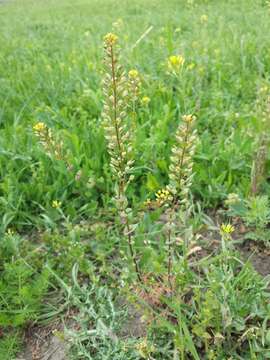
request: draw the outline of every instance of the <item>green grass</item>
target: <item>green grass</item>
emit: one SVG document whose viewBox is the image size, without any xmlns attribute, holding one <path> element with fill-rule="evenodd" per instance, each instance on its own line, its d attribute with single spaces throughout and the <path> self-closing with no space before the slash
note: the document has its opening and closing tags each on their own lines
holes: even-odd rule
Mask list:
<svg viewBox="0 0 270 360">
<path fill-rule="evenodd" d="M 191 223 L 199 228 L 203 217 L 202 213 L 221 206 L 229 193 L 234 192 L 247 199 L 250 188 L 250 174 L 256 146 L 255 138 L 260 127 L 260 117 L 255 110 L 258 88 L 269 84 L 270 54 L 269 5 L 263 0 L 135 0 L 56 0 L 18 0 L 0 4 L 0 254 L 0 329 L 13 327 L 19 341 L 12 341 L 10 335 L 1 340 L 0 349 L 7 348 L 11 359 L 20 343 L 18 333 L 31 322 L 48 320 L 57 314 L 57 299 L 48 304 L 49 296 L 58 292 L 60 284 L 43 272 L 46 263 L 69 287 L 72 281 L 70 276 L 74 263 L 78 263 L 82 279 L 87 278 L 102 288 L 124 286 L 132 277 L 129 263 L 118 264 L 116 248 L 126 251 L 118 231 L 114 226 L 112 199 L 114 186 L 101 121 L 103 98 L 101 82 L 103 74 L 103 36 L 110 31 L 116 32 L 120 39 L 122 62 L 127 70 L 137 68 L 142 82 L 140 98 L 147 96 L 151 99 L 148 107 L 140 103 L 137 110 L 137 128 L 135 134 L 135 185 L 129 188 L 129 198 L 138 211 L 147 198 L 154 199 L 154 193 L 168 183 L 168 165 L 175 132 L 182 114 L 195 113 L 200 141 L 195 157 L 195 174 L 191 191 L 196 210 Z M 169 358 L 182 359 L 186 352 L 194 355 L 202 346 L 196 337 L 205 336 L 209 326 L 219 337 L 224 319 L 211 319 L 203 311 L 204 305 L 212 311 L 228 312 L 242 320 L 249 315 L 236 306 L 237 300 L 220 309 L 226 301 L 218 296 L 221 290 L 214 285 L 224 276 L 229 278 L 224 291 L 233 298 L 239 292 L 245 297 L 245 290 L 230 282 L 233 275 L 249 288 L 247 277 L 253 278 L 257 302 L 253 305 L 261 309 L 251 326 L 262 327 L 262 333 L 246 340 L 242 358 L 237 349 L 231 354 L 231 339 L 221 348 L 211 345 L 211 359 L 224 359 L 217 356 L 236 356 L 240 359 L 265 359 L 269 335 L 267 320 L 270 312 L 265 307 L 269 300 L 260 295 L 266 290 L 252 268 L 243 267 L 240 273 L 233 260 L 219 271 L 216 257 L 204 266 L 216 269 L 211 280 L 206 270 L 196 291 L 197 275 L 191 271 L 182 279 L 180 289 L 197 294 L 191 308 L 187 311 L 185 301 L 181 298 L 183 308 L 176 309 L 174 304 L 168 304 L 179 326 L 178 330 L 166 323 L 156 339 L 151 326 L 149 338 L 157 347 L 156 359 L 164 359 L 163 346 L 167 342 Z M 140 359 L 133 339 L 128 340 L 127 354 L 123 342 L 106 344 L 106 334 L 97 331 L 96 338 L 90 341 L 71 335 L 75 342 L 72 351 L 79 354 L 91 353 L 95 359 L 110 357 Z M 156 239 L 160 232 L 159 215 L 155 213 L 146 216 L 138 231 L 141 235 L 137 244 L 143 254 L 141 262 L 148 272 L 160 272 L 165 254 L 158 254 Z M 43 122 L 50 128 L 57 142 L 62 144 L 69 165 L 46 154 L 32 128 L 38 122 Z M 178 80 L 168 73 L 167 63 L 169 56 L 179 54 L 185 58 L 184 70 Z M 98 308 L 108 320 L 113 318 L 110 290 L 107 304 Z M 247 328 L 230 324 L 225 329 L 234 339 Z M 266 202 L 270 194 L 269 184 L 265 178 L 262 187 Z M 144 248 L 143 235 L 146 229 L 153 247 Z M 211 296 L 200 298 L 197 292 L 201 289 L 210 289 Z M 88 317 L 98 329 L 97 313 Z M 186 343 L 173 335 L 175 330 L 184 336 Z M 52 206 L 54 199 L 62 203 L 58 210 Z M 98 353 L 96 342 L 101 342 L 104 353 Z M 85 305 L 74 303 L 83 314 Z M 98 296 L 93 298 L 93 303 L 99 303 Z M 268 157 L 265 171 L 269 171 Z M 82 295 L 81 303 L 87 302 Z M 184 270 L 178 263 L 180 273 Z"/>
<path fill-rule="evenodd" d="M 175 129 L 179 115 L 197 109 L 201 142 L 196 160 L 196 180 L 193 191 L 195 196 L 208 206 L 217 206 L 227 193 L 237 190 L 246 195 L 251 165 L 252 131 L 255 122 L 253 110 L 258 86 L 262 81 L 268 81 L 269 56 L 268 15 L 267 9 L 260 1 L 194 2 L 194 6 L 188 6 L 186 1 L 154 2 L 124 2 L 101 1 L 51 2 L 28 1 L 8 4 L 1 7 L 1 56 L 0 60 L 1 80 L 1 181 L 0 185 L 1 213 L 5 215 L 2 228 L 6 228 L 9 223 L 20 229 L 45 225 L 40 214 L 49 213 L 53 199 L 60 199 L 66 212 L 74 221 L 92 215 L 100 204 L 106 205 L 109 197 L 103 194 L 112 186 L 102 131 L 99 126 L 102 100 L 100 85 L 102 65 L 102 37 L 117 22 L 116 31 L 121 37 L 124 61 L 128 68 L 138 67 L 144 81 L 143 93 L 151 98 L 149 110 L 140 109 L 139 122 L 142 126 L 137 135 L 137 155 L 138 161 L 136 197 L 142 201 L 150 193 L 160 188 L 166 180 L 166 164 L 171 136 Z M 66 172 L 61 163 L 48 159 L 38 145 L 31 126 L 41 119 L 64 140 L 74 171 Z M 195 69 L 185 72 L 181 81 L 178 97 L 174 96 L 173 82 L 165 72 L 168 55 L 183 53 L 187 64 L 195 63 Z M 133 49 L 135 42 L 151 25 L 153 30 Z M 83 174 L 79 183 L 74 180 L 76 172 L 81 169 Z M 208 23 L 202 24 L 200 18 L 205 13 L 208 17 Z"/>
</svg>

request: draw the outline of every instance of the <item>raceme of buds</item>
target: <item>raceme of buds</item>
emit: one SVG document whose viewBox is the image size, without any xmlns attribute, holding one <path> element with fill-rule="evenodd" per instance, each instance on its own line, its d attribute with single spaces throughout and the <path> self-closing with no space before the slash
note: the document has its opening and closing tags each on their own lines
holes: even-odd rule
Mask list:
<svg viewBox="0 0 270 360">
<path fill-rule="evenodd" d="M 179 198 L 182 204 L 186 203 L 189 191 L 192 183 L 193 173 L 193 159 L 195 151 L 197 140 L 197 132 L 194 127 L 196 118 L 192 115 L 184 115 L 182 118 L 183 121 L 180 123 L 176 132 L 176 144 L 172 147 L 171 163 L 169 169 L 169 176 L 170 182 L 169 186 L 170 190 L 174 196 Z"/>
<path fill-rule="evenodd" d="M 125 192 L 125 188 L 131 179 L 130 175 L 133 165 L 132 155 L 131 136 L 128 126 L 127 115 L 128 100 L 127 81 L 126 77 L 119 62 L 119 48 L 117 44 L 117 37 L 113 34 L 109 34 L 104 37 L 104 61 L 105 73 L 103 81 L 104 104 L 102 115 L 108 151 L 110 156 L 110 164 L 115 178 L 119 180 L 120 192 Z"/>
<path fill-rule="evenodd" d="M 35 134 L 38 138 L 40 143 L 43 147 L 45 151 L 48 156 L 52 156 L 59 160 L 63 159 L 63 143 L 62 141 L 58 141 L 54 138 L 53 133 L 51 129 L 47 127 L 47 125 L 42 122 L 39 122 L 33 126 L 33 129 Z"/>
</svg>

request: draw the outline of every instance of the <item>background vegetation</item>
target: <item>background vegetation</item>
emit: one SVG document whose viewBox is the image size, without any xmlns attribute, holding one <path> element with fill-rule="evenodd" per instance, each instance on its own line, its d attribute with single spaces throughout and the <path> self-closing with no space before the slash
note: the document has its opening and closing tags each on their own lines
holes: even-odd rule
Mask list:
<svg viewBox="0 0 270 360">
<path fill-rule="evenodd" d="M 79 316 L 89 310 L 89 303 L 99 305 L 86 315 L 96 331 L 90 339 L 84 334 L 70 334 L 73 341 L 72 353 L 75 359 L 138 359 L 143 358 L 156 359 L 191 358 L 222 359 L 229 357 L 244 359 L 269 359 L 270 334 L 268 329 L 269 305 L 266 280 L 261 278 L 249 264 L 239 270 L 233 254 L 218 254 L 211 264 L 213 272 L 204 277 L 196 291 L 198 276 L 189 269 L 181 281 L 187 295 L 191 288 L 194 295 L 193 307 L 187 311 L 185 302 L 180 312 L 177 299 L 167 306 L 178 321 L 179 329 L 165 319 L 157 338 L 151 327 L 148 339 L 108 340 L 108 332 L 98 320 L 101 313 L 105 322 L 117 334 L 122 315 L 115 302 L 115 288 L 121 284 L 126 298 L 127 284 L 135 280 L 128 260 L 119 266 L 116 247 L 125 258 L 126 250 L 114 221 L 115 211 L 112 200 L 114 186 L 101 119 L 104 98 L 101 83 L 103 75 L 103 36 L 112 31 L 119 36 L 121 47 L 121 61 L 127 71 L 137 69 L 141 83 L 136 113 L 137 128 L 133 129 L 135 166 L 133 186 L 129 188 L 128 197 L 139 213 L 147 198 L 154 199 L 154 194 L 168 183 L 169 161 L 175 133 L 182 114 L 196 113 L 199 142 L 194 160 L 194 176 L 191 191 L 192 213 L 191 225 L 196 233 L 205 225 L 206 214 L 220 208 L 230 193 L 237 193 L 242 202 L 238 207 L 230 207 L 228 216 L 241 216 L 248 226 L 259 227 L 250 237 L 268 244 L 269 201 L 270 189 L 266 174 L 259 187 L 264 198 L 249 200 L 252 169 L 257 152 L 261 133 L 265 131 L 261 124 L 262 112 L 257 102 L 269 91 L 270 51 L 270 7 L 266 0 L 149 0 L 145 1 L 85 0 L 9 1 L 0 5 L 0 273 L 0 353 L 5 352 L 8 359 L 13 359 L 23 340 L 22 330 L 34 323 L 47 323 L 65 313 L 68 308 L 76 308 L 80 325 L 87 333 L 86 324 Z M 140 261 L 148 272 L 162 271 L 163 253 L 159 254 L 155 247 L 160 230 L 159 213 L 152 212 L 138 229 L 139 234 L 148 233 L 149 241 L 155 248 L 145 248 Z M 58 158 L 46 153 L 32 128 L 41 121 L 51 130 L 56 143 L 62 144 L 64 157 Z M 181 76 L 172 76 L 167 61 L 171 55 L 182 55 L 185 61 Z M 230 313 L 230 317 L 213 319 L 204 309 Z M 247 332 L 242 352 L 230 344 Z M 248 288 L 253 288 L 255 303 L 245 302 Z M 139 251 L 145 246 L 142 235 L 136 240 Z M 265 175 L 269 170 L 268 149 L 265 158 Z M 224 294 L 216 285 L 225 279 Z M 237 306 L 239 293 L 244 303 L 241 309 Z M 97 289 L 87 288 L 85 284 L 89 280 Z M 247 325 L 249 316 L 255 319 L 251 326 Z M 223 347 L 221 337 L 226 335 L 227 342 Z M 196 338 L 204 338 L 204 344 L 197 342 Z M 73 269 L 76 262 L 79 269 L 79 274 Z M 196 352 L 203 348 L 201 355 Z"/>
</svg>

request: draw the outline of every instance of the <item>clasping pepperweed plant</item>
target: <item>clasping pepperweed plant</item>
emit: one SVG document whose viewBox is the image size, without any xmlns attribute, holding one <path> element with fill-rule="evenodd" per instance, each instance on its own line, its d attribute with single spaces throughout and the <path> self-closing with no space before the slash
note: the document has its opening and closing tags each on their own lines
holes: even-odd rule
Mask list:
<svg viewBox="0 0 270 360">
<path fill-rule="evenodd" d="M 118 39 L 116 35 L 109 33 L 104 38 L 104 48 L 105 56 L 104 61 L 105 71 L 103 83 L 104 101 L 104 107 L 102 116 L 108 151 L 110 158 L 110 164 L 115 182 L 115 203 L 128 243 L 130 253 L 137 275 L 138 280 L 143 281 L 137 258 L 133 240 L 132 211 L 129 207 L 127 196 L 127 189 L 133 178 L 132 174 L 134 167 L 133 150 L 128 111 L 130 107 L 129 102 L 132 101 L 133 117 L 135 110 L 134 101 L 136 101 L 140 84 L 137 70 L 130 70 L 127 79 L 119 62 L 119 54 Z M 180 219 L 181 226 L 185 227 L 189 205 L 189 194 L 193 176 L 193 159 L 197 138 L 194 115 L 184 115 L 176 131 L 176 141 L 171 153 L 169 172 L 169 183 L 166 188 L 156 192 L 156 206 L 168 208 L 168 215 L 166 219 L 167 249 L 167 263 L 168 281 L 172 290 L 174 247 L 176 240 L 175 228 L 177 223 L 177 214 L 181 214 Z M 184 247 L 187 248 L 187 240 Z M 136 125 L 132 121 L 132 126 Z"/>
<path fill-rule="evenodd" d="M 47 127 L 47 125 L 42 122 L 39 122 L 33 126 L 33 129 L 35 133 L 38 138 L 40 143 L 43 147 L 47 155 L 51 157 L 52 156 L 56 158 L 58 160 L 65 159 L 65 156 L 63 152 L 63 142 L 57 142 L 53 135 L 52 131 L 51 129 Z"/>
<path fill-rule="evenodd" d="M 104 102 L 103 114 L 102 115 L 107 146 L 110 157 L 110 165 L 115 181 L 116 188 L 115 203 L 122 223 L 124 227 L 124 232 L 127 238 L 130 253 L 136 272 L 138 280 L 142 281 L 138 263 L 134 247 L 132 235 L 131 216 L 131 210 L 128 206 L 128 202 L 126 194 L 127 188 L 133 178 L 132 174 L 134 160 L 132 158 L 133 149 L 132 148 L 131 134 L 128 128 L 128 116 L 127 114 L 128 102 L 127 79 L 118 60 L 119 52 L 119 48 L 117 43 L 118 39 L 115 34 L 109 33 L 104 38 L 104 59 L 105 73 L 103 82 Z"/>
<path fill-rule="evenodd" d="M 188 198 L 193 176 L 193 156 L 194 156 L 197 139 L 197 132 L 194 126 L 196 118 L 192 115 L 184 115 L 182 118 L 183 122 L 178 127 L 176 134 L 176 144 L 172 147 L 171 163 L 169 169 L 169 177 L 170 181 L 168 189 L 173 196 L 172 203 L 169 210 L 168 233 L 168 278 L 171 288 L 172 286 L 172 267 L 175 239 L 175 234 L 176 218 L 179 211 L 183 213 L 187 212 L 188 208 Z M 185 226 L 185 218 L 180 219 Z M 184 248 L 188 245 L 184 244 Z"/>
</svg>

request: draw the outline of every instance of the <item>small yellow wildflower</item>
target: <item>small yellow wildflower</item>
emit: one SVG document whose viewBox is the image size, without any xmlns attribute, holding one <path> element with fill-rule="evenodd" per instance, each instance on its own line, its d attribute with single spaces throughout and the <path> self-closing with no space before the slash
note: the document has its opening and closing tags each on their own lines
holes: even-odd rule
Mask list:
<svg viewBox="0 0 270 360">
<path fill-rule="evenodd" d="M 15 235 L 15 231 L 13 229 L 9 228 L 8 228 L 5 234 L 9 236 L 11 236 Z"/>
<path fill-rule="evenodd" d="M 147 106 L 150 102 L 151 101 L 149 97 L 148 96 L 144 96 L 141 100 L 142 104 L 145 106 Z"/>
<path fill-rule="evenodd" d="M 112 33 L 109 33 L 104 36 L 104 41 L 106 45 L 110 46 L 114 45 L 117 41 L 118 39 L 117 35 L 116 35 Z"/>
<path fill-rule="evenodd" d="M 38 133 L 40 133 L 44 131 L 44 129 L 45 131 L 47 127 L 43 122 L 39 122 L 33 126 L 33 130 Z"/>
<path fill-rule="evenodd" d="M 207 23 L 208 21 L 208 16 L 205 14 L 203 14 L 200 19 L 201 23 Z"/>
<path fill-rule="evenodd" d="M 173 55 L 169 57 L 168 62 L 168 68 L 173 71 L 179 71 L 183 66 L 185 62 L 185 60 L 183 56 L 181 55 Z"/>
<path fill-rule="evenodd" d="M 234 226 L 232 226 L 232 225 L 228 223 L 229 224 L 222 224 L 221 227 L 221 233 L 227 235 L 228 235 L 234 232 L 235 230 Z"/>
<path fill-rule="evenodd" d="M 262 86 L 259 90 L 260 93 L 267 93 L 269 89 L 267 85 L 263 85 L 265 86 Z"/>
<path fill-rule="evenodd" d="M 173 200 L 173 198 L 171 193 L 167 188 L 159 190 L 156 194 L 155 193 L 157 203 L 160 205 L 162 205 L 169 202 Z"/>
<path fill-rule="evenodd" d="M 133 69 L 129 71 L 128 75 L 130 79 L 134 79 L 138 78 L 139 74 L 139 72 L 135 69 Z"/>
<path fill-rule="evenodd" d="M 52 203 L 52 207 L 56 209 L 59 209 L 61 207 L 62 203 L 61 202 L 57 200 L 53 200 Z"/>
<path fill-rule="evenodd" d="M 196 117 L 194 115 L 190 114 L 186 115 L 183 115 L 182 118 L 184 122 L 188 123 L 196 120 Z"/>
</svg>

